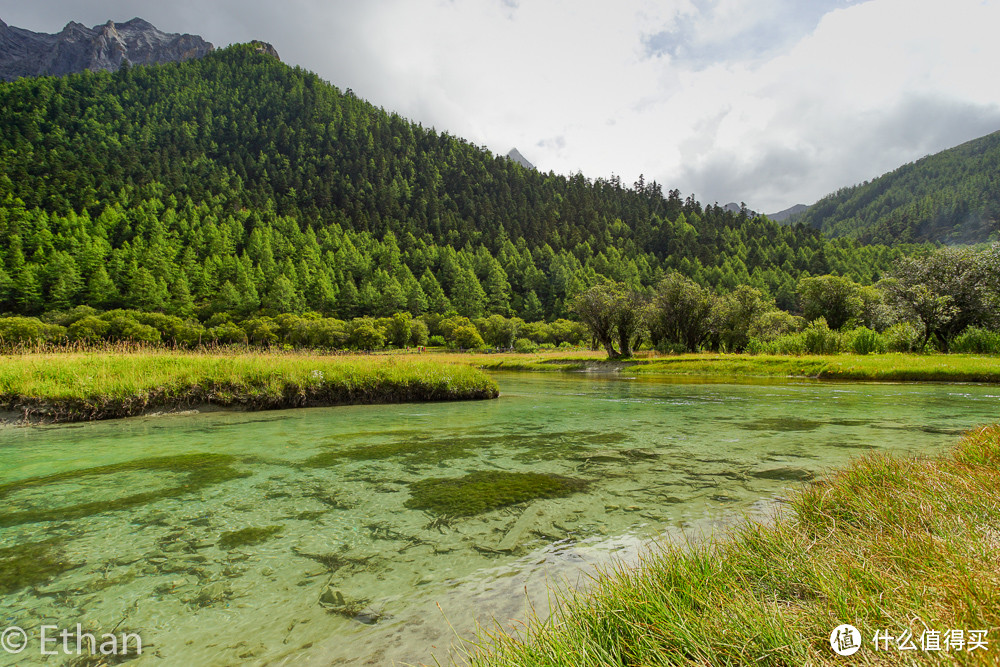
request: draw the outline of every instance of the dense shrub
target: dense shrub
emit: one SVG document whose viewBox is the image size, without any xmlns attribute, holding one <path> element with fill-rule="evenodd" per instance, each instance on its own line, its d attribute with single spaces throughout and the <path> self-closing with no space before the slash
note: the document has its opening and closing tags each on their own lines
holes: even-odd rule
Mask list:
<svg viewBox="0 0 1000 667">
<path fill-rule="evenodd" d="M 840 338 L 837 333 L 829 328 L 826 321 L 822 316 L 810 322 L 802 333 L 803 340 L 805 351 L 810 354 L 836 354 L 840 348 Z"/>
<path fill-rule="evenodd" d="M 956 337 L 950 347 L 951 351 L 959 353 L 994 354 L 1000 354 L 1000 332 L 985 329 L 977 327 L 969 327 Z"/>
<path fill-rule="evenodd" d="M 386 342 L 384 333 L 376 324 L 375 319 L 368 317 L 355 319 L 351 322 L 351 326 L 348 343 L 352 348 L 362 350 L 372 350 L 384 348 Z"/>
<path fill-rule="evenodd" d="M 456 327 L 452 332 L 452 344 L 460 349 L 480 349 L 486 346 L 477 329 L 472 324 Z"/>
<path fill-rule="evenodd" d="M 55 324 L 47 324 L 34 317 L 10 317 L 0 319 L 0 344 L 7 346 L 22 344 L 36 344 L 57 342 L 66 336 L 66 328 Z"/>
<path fill-rule="evenodd" d="M 537 351 L 538 347 L 536 343 L 526 338 L 518 338 L 513 345 L 515 351 L 519 353 L 533 353 Z"/>
<path fill-rule="evenodd" d="M 112 311 L 101 316 L 108 324 L 108 328 L 105 334 L 108 340 L 119 342 L 148 343 L 152 344 L 161 342 L 162 338 L 160 332 L 153 327 L 139 322 L 133 317 L 134 313 L 127 311 Z"/>
<path fill-rule="evenodd" d="M 922 343 L 922 335 L 914 325 L 908 322 L 901 322 L 891 326 L 883 333 L 883 337 L 887 350 L 891 352 L 914 352 L 920 350 Z"/>
<path fill-rule="evenodd" d="M 228 345 L 232 344 L 245 345 L 249 342 L 247 335 L 244 329 L 231 322 L 224 322 L 216 326 L 208 329 L 206 333 L 208 339 L 222 345 Z"/>
<path fill-rule="evenodd" d="M 90 315 L 77 320 L 68 326 L 68 336 L 71 341 L 94 343 L 104 339 L 110 328 L 110 324 L 106 321 L 96 316 Z"/>
<path fill-rule="evenodd" d="M 862 326 L 855 329 L 845 335 L 845 347 L 856 354 L 863 355 L 878 353 L 884 353 L 886 350 L 886 343 L 882 335 L 866 327 Z"/>
</svg>

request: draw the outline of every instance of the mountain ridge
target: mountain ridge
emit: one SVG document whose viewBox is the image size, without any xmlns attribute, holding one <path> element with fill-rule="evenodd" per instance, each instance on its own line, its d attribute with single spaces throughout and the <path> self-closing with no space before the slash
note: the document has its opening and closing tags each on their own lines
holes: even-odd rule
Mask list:
<svg viewBox="0 0 1000 667">
<path fill-rule="evenodd" d="M 163 32 L 144 19 L 136 18 L 120 23 L 109 20 L 104 24 L 90 28 L 72 20 L 57 34 L 41 33 L 8 25 L 0 19 L 0 79 L 11 81 L 27 76 L 64 75 L 89 70 L 117 71 L 126 62 L 132 65 L 145 65 L 181 61 L 203 56 L 215 49 L 211 43 L 196 35 Z"/>
<path fill-rule="evenodd" d="M 797 220 L 834 238 L 847 237 L 866 243 L 908 243 L 931 242 L 950 244 L 973 244 L 997 240 L 1000 236 L 1000 135 L 998 131 L 903 165 L 871 181 L 840 189 L 809 207 Z"/>
</svg>

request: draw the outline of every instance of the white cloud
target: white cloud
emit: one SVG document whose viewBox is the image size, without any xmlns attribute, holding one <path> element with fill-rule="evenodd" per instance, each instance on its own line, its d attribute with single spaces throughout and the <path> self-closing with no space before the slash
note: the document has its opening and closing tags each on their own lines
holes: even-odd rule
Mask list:
<svg viewBox="0 0 1000 667">
<path fill-rule="evenodd" d="M 643 174 L 708 202 L 746 201 L 752 208 L 769 211 L 812 201 L 836 188 L 870 178 L 905 162 L 1000 128 L 1000 89 L 993 85 L 992 65 L 1000 60 L 1000 42 L 993 34 L 1000 21 L 998 0 L 810 0 L 622 0 L 616 3 L 576 0 L 374 0 L 365 2 L 294 0 L 284 3 L 226 0 L 211 3 L 98 0 L 82 5 L 66 0 L 0 1 L 0 14 L 9 24 L 54 31 L 72 19 L 92 24 L 139 15 L 165 30 L 197 33 L 218 44 L 257 38 L 274 43 L 285 61 L 300 65 L 393 111 L 503 153 L 515 145 L 539 168 L 564 173 L 580 170 L 592 177 L 620 174 L 627 183 Z"/>
</svg>

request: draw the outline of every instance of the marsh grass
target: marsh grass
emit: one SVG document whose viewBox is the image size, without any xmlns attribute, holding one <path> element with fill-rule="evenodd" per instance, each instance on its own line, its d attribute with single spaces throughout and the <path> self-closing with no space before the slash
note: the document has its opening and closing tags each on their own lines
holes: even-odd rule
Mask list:
<svg viewBox="0 0 1000 667">
<path fill-rule="evenodd" d="M 822 481 L 802 488 L 772 524 L 747 523 L 720 538 L 683 546 L 662 546 L 634 567 L 619 565 L 599 574 L 587 591 L 564 594 L 554 614 L 545 620 L 531 619 L 519 634 L 487 633 L 471 660 L 473 665 L 569 665 L 804 665 L 949 663 L 954 664 L 995 664 L 1000 662 L 1000 455 L 1000 425 L 969 433 L 951 454 L 935 459 L 872 454 Z M 920 636 L 924 630 L 988 630 L 989 650 L 920 653 Z M 833 654 L 829 644 L 831 630 L 842 623 L 854 624 L 862 633 L 863 647 L 848 660 Z M 871 640 L 877 629 L 896 636 L 911 630 L 919 651 L 875 651 Z"/>
<path fill-rule="evenodd" d="M 113 352 L 99 351 L 21 354 L 0 356 L 0 407 L 29 421 L 72 421 L 130 416 L 160 408 L 174 409 L 208 404 L 249 409 L 285 408 L 322 405 L 491 398 L 498 395 L 496 384 L 478 369 L 414 355 L 333 355 L 252 351 L 252 350 L 185 352 L 138 348 Z"/>
<path fill-rule="evenodd" d="M 651 376 L 660 375 L 737 378 L 742 377 L 800 377 L 862 381 L 1000 382 L 1000 357 L 974 354 L 934 354 L 922 355 L 897 353 L 866 355 L 839 354 L 835 355 L 764 355 L 708 353 L 667 355 L 651 352 L 641 353 L 630 359 L 609 361 L 603 352 L 570 350 L 527 354 L 456 354 L 440 355 L 451 361 L 470 364 L 488 370 L 554 371 L 622 371 Z"/>
<path fill-rule="evenodd" d="M 922 355 L 893 353 L 878 355 L 807 355 L 797 356 L 775 355 L 730 355 L 706 354 L 659 358 L 640 363 L 630 370 L 643 374 L 673 374 L 751 376 L 792 376 L 861 381 L 929 381 L 1000 382 L 1000 358 L 983 355 Z"/>
</svg>

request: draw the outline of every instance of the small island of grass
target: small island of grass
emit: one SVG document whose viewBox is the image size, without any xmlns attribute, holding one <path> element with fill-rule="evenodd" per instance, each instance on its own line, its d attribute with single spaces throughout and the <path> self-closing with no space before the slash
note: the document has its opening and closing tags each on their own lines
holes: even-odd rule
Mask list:
<svg viewBox="0 0 1000 667">
<path fill-rule="evenodd" d="M 150 350 L 122 352 L 49 353 L 5 355 L 0 364 L 0 409 L 5 422 L 64 422 L 125 417 L 156 411 L 192 409 L 205 405 L 252 410 L 355 404 L 370 404 L 495 398 L 500 393 L 494 381 L 478 369 L 413 355 L 332 355 L 241 350 L 237 353 Z"/>
</svg>

